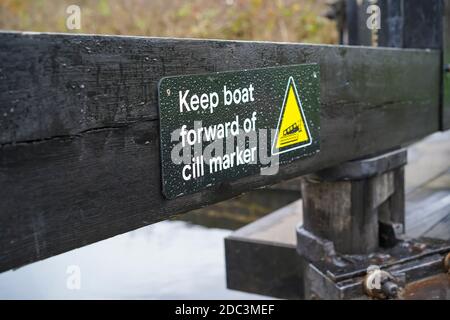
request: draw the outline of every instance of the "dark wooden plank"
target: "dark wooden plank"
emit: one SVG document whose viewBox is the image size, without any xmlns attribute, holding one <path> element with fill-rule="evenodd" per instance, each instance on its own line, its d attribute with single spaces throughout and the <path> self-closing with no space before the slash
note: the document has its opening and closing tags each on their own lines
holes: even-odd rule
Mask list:
<svg viewBox="0 0 450 320">
<path fill-rule="evenodd" d="M 379 0 L 375 2 L 370 0 L 346 0 L 346 22 L 342 32 L 348 35 L 344 44 L 386 47 L 430 49 L 442 49 L 443 67 L 443 88 L 441 114 L 441 130 L 450 130 L 450 12 L 450 2 L 446 0 L 433 1 L 421 0 Z M 374 4 L 380 7 L 381 28 L 373 31 L 376 35 L 376 42 L 371 36 L 372 32 L 366 25 L 368 17 L 367 7 Z"/>
<path fill-rule="evenodd" d="M 370 45 L 370 30 L 364 27 L 366 23 L 362 24 L 362 20 L 366 17 L 365 10 L 368 7 L 365 5 L 359 5 L 356 0 L 346 0 L 345 7 L 346 9 L 345 13 L 345 17 L 346 25 L 344 29 L 344 35 L 347 35 L 343 39 L 344 43 L 350 45 Z M 364 14 L 362 14 L 364 9 Z M 367 42 L 366 44 L 365 39 Z"/>
<path fill-rule="evenodd" d="M 443 15 L 442 22 L 443 26 L 442 31 L 442 58 L 444 67 L 442 71 L 443 73 L 443 78 L 442 82 L 443 87 L 442 108 L 441 112 L 442 124 L 442 130 L 450 130 L 450 0 L 443 0 Z"/>
<path fill-rule="evenodd" d="M 381 14 L 381 27 L 378 31 L 378 45 L 388 47 L 403 47 L 404 39 L 403 31 L 404 25 L 403 12 L 404 4 L 403 0 L 392 1 L 388 0 L 381 0 L 376 3 L 380 6 Z"/>
<path fill-rule="evenodd" d="M 346 43 L 353 45 L 361 45 L 387 47 L 410 48 L 417 48 L 442 49 L 442 29 L 443 1 L 411 0 L 379 0 L 375 2 L 371 0 L 346 0 L 347 12 L 347 19 L 345 31 L 350 35 Z M 372 30 L 367 27 L 367 21 L 370 16 L 367 12 L 367 8 L 372 5 L 377 5 L 380 9 L 380 29 L 373 30 L 376 35 L 377 41 L 373 41 L 372 34 Z"/>
<path fill-rule="evenodd" d="M 189 210 L 230 198 L 249 190 L 268 185 L 369 154 L 401 145 L 424 136 L 439 129 L 439 51 L 427 51 L 268 43 L 95 36 L 2 33 L 0 37 L 0 202 L 0 271 L 4 271 L 137 228 Z M 158 117 L 155 85 L 162 76 L 199 73 L 301 63 L 318 62 L 321 69 L 321 148 L 320 154 L 281 167 L 278 174 L 271 176 L 254 176 L 218 185 L 193 195 L 168 201 L 161 194 Z"/>
<path fill-rule="evenodd" d="M 366 101 L 367 105 L 378 106 L 388 103 L 407 103 L 432 106 L 435 101 L 436 79 L 438 52 L 379 50 L 360 48 L 268 43 L 169 39 L 48 34 L 0 33 L 0 104 L 1 144 L 31 141 L 82 134 L 98 128 L 115 128 L 146 120 L 156 120 L 158 116 L 156 85 L 162 76 L 233 70 L 279 65 L 317 62 L 321 64 L 322 80 L 322 101 L 324 105 L 349 105 Z M 364 106 L 345 106 L 348 115 Z M 387 86 L 386 81 L 395 84 Z"/>
<path fill-rule="evenodd" d="M 401 47 L 408 48 L 421 48 L 442 49 L 442 1 L 406 0 L 402 0 L 402 12 L 403 28 L 402 32 L 403 42 Z"/>
<path fill-rule="evenodd" d="M 237 290 L 285 299 L 303 299 L 302 272 L 302 260 L 296 250 L 295 246 L 286 246 L 275 243 L 268 243 L 255 241 L 244 238 L 243 239 L 232 237 L 225 239 L 225 247 L 227 278 L 227 288 Z"/>
<path fill-rule="evenodd" d="M 302 222 L 302 200 L 298 200 L 275 211 L 237 230 L 225 239 L 225 249 L 227 280 L 227 288 L 286 299 L 303 299 L 303 283 L 302 274 L 303 262 L 296 250 L 295 226 Z"/>
<path fill-rule="evenodd" d="M 389 198 L 398 190 L 394 190 L 394 172 L 403 169 L 396 169 L 386 173 L 368 178 L 345 181 L 326 181 L 309 176 L 302 180 L 302 193 L 304 214 L 304 228 L 316 236 L 332 241 L 337 252 L 349 254 L 366 254 L 375 251 L 379 245 L 379 225 L 378 220 L 389 223 L 394 221 L 389 207 L 379 207 L 388 200 L 396 201 Z"/>
</svg>

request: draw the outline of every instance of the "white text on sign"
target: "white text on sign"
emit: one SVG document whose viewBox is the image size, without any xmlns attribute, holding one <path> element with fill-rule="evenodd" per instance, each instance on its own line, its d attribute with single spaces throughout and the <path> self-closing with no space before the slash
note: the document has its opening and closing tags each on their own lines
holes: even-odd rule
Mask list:
<svg viewBox="0 0 450 320">
<path fill-rule="evenodd" d="M 190 94 L 190 90 L 186 90 L 184 91 L 179 91 L 179 109 L 181 113 L 185 112 L 194 111 L 201 109 L 205 110 L 209 109 L 212 114 L 215 108 L 220 104 L 219 98 L 219 94 L 215 92 L 199 94 Z M 228 106 L 233 104 L 237 105 L 242 103 L 253 102 L 254 100 L 253 91 L 254 93 L 254 88 L 251 83 L 248 87 L 231 90 L 224 86 L 222 92 L 222 97 L 223 105 Z"/>
</svg>

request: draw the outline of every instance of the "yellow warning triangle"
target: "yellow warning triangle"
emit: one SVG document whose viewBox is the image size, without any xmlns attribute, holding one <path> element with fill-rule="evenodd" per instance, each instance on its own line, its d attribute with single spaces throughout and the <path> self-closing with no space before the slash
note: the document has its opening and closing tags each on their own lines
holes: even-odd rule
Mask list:
<svg viewBox="0 0 450 320">
<path fill-rule="evenodd" d="M 273 140 L 272 153 L 274 155 L 297 149 L 311 144 L 311 138 L 308 126 L 293 78 L 290 76 L 287 86 L 282 108 L 279 119 L 274 141 Z"/>
</svg>

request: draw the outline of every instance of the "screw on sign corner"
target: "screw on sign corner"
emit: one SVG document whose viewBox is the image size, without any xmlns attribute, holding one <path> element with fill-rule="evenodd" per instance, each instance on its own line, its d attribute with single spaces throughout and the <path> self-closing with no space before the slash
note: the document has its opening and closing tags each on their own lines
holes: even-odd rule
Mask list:
<svg viewBox="0 0 450 320">
<path fill-rule="evenodd" d="M 363 283 L 364 291 L 369 297 L 376 299 L 394 299 L 398 297 L 401 289 L 398 284 L 397 279 L 388 272 L 384 270 L 381 270 L 379 266 L 372 265 L 367 268 L 367 274 L 364 279 Z"/>
</svg>

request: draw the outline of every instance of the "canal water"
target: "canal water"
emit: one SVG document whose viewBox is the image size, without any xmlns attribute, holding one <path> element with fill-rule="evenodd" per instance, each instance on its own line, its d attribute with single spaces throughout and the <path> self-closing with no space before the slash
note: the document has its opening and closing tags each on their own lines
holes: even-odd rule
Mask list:
<svg viewBox="0 0 450 320">
<path fill-rule="evenodd" d="M 285 204 L 298 198 L 299 194 L 295 192 L 285 192 L 275 197 L 276 191 L 267 190 L 248 194 L 240 198 L 179 217 L 184 220 L 170 220 L 161 222 L 62 254 L 18 269 L 0 274 L 0 299 L 266 299 L 267 297 L 226 289 L 224 246 L 224 238 L 237 228 L 256 219 Z M 74 283 L 73 276 L 78 277 Z"/>
</svg>

